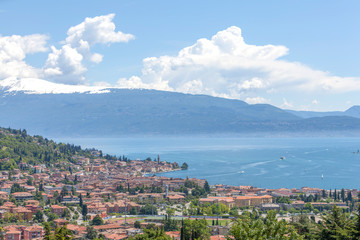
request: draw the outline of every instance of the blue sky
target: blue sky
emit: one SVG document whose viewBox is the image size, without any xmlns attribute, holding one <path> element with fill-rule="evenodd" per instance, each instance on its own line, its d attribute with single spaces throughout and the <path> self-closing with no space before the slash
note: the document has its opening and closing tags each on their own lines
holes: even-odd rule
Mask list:
<svg viewBox="0 0 360 240">
<path fill-rule="evenodd" d="M 25 56 L 16 56 L 15 64 L 20 64 L 17 68 L 0 73 L 1 80 L 10 77 L 35 77 L 59 83 L 71 84 L 104 85 L 117 87 L 150 88 L 241 99 L 251 103 L 269 103 L 282 108 L 309 110 L 344 110 L 353 105 L 360 104 L 360 73 L 359 62 L 360 18 L 358 11 L 360 5 L 359 1 L 176 1 L 57 1 L 32 1 L 0 0 L 0 34 L 6 44 L 14 41 L 21 46 L 25 45 L 19 39 L 11 36 L 18 35 L 22 39 L 27 36 L 40 44 L 30 46 L 35 50 L 24 50 Z M 77 25 L 80 32 L 86 17 L 98 23 L 87 28 L 100 27 L 102 21 L 116 27 L 110 40 L 96 40 L 92 35 L 86 39 L 90 46 L 87 50 L 78 46 L 85 38 L 67 39 L 69 29 Z M 128 35 L 124 39 L 115 34 L 119 31 Z M 25 68 L 29 68 L 29 72 L 19 71 Z M 68 44 L 68 53 L 63 47 Z M 0 54 L 0 65 L 4 63 Z M 6 70 L 9 65 L 0 66 Z M 214 35 L 216 40 L 211 40 Z"/>
</svg>

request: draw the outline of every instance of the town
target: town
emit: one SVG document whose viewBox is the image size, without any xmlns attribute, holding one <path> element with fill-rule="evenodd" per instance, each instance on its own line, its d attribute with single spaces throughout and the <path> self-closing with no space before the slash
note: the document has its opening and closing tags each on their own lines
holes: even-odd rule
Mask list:
<svg viewBox="0 0 360 240">
<path fill-rule="evenodd" d="M 31 137 L 23 131 L 2 129 L 1 134 L 0 185 L 0 209 L 1 237 L 8 240 L 33 239 L 65 239 L 55 237 L 62 235 L 72 239 L 134 239 L 138 236 L 149 234 L 157 229 L 169 239 L 196 239 L 192 237 L 186 237 L 185 224 L 189 225 L 192 229 L 190 234 L 197 234 L 199 239 L 226 239 L 229 235 L 237 217 L 244 214 L 256 212 L 262 216 L 275 211 L 277 219 L 287 222 L 296 221 L 297 217 L 306 215 L 315 222 L 321 221 L 321 214 L 332 210 L 334 205 L 345 213 L 352 213 L 358 200 L 359 191 L 355 189 L 337 189 L 329 190 L 306 187 L 299 189 L 268 189 L 249 186 L 210 185 L 205 179 L 188 178 L 184 179 L 156 176 L 157 173 L 180 170 L 186 170 L 189 166 L 184 162 L 180 167 L 179 163 L 162 161 L 159 155 L 156 159 L 131 160 L 124 156 L 120 157 L 105 155 L 99 150 L 82 150 L 78 147 L 62 144 L 57 144 L 41 137 Z M 31 147 L 40 146 L 50 146 L 55 152 L 47 152 L 40 156 L 34 147 L 30 156 L 37 155 L 39 162 L 29 157 L 29 153 L 19 143 L 32 143 Z M 11 151 L 19 154 L 20 158 L 13 162 L 14 154 L 6 155 L 12 140 L 17 143 Z M 52 162 L 53 155 L 64 160 Z M 144 237 L 138 239 L 157 239 Z M 197 221 L 197 226 L 191 224 Z"/>
</svg>

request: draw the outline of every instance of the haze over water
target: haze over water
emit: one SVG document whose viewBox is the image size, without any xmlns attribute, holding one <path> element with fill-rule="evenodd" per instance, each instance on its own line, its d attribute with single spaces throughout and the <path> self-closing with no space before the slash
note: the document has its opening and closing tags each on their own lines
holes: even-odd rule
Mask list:
<svg viewBox="0 0 360 240">
<path fill-rule="evenodd" d="M 306 186 L 330 189 L 338 188 L 360 188 L 360 154 L 356 153 L 360 147 L 360 138 L 255 138 L 203 137 L 193 136 L 191 137 L 149 137 L 139 138 L 135 137 L 121 138 L 79 138 L 55 139 L 59 141 L 73 143 L 84 148 L 97 148 L 108 154 L 120 156 L 124 155 L 131 159 L 144 159 L 148 157 L 155 159 L 159 153 L 161 160 L 181 163 L 186 162 L 190 165 L 188 170 L 158 174 L 163 176 L 184 178 L 188 177 L 205 178 L 211 184 L 248 185 L 266 188 L 278 188 L 285 187 L 289 188 Z"/>
</svg>

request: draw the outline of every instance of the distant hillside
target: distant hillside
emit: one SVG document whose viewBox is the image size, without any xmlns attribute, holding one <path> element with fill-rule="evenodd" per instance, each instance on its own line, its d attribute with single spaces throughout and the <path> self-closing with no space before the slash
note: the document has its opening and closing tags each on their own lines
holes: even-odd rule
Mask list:
<svg viewBox="0 0 360 240">
<path fill-rule="evenodd" d="M 105 137 L 131 135 L 159 135 L 204 134 L 254 134 L 261 135 L 265 133 L 276 134 L 283 132 L 301 134 L 305 132 L 312 134 L 317 132 L 336 131 L 341 132 L 345 131 L 360 132 L 360 119 L 346 116 L 312 118 L 306 119 L 295 115 L 296 113 L 286 111 L 267 104 L 250 105 L 240 100 L 234 100 L 201 95 L 194 95 L 162 91 L 148 90 L 111 89 L 108 93 L 94 94 L 79 93 L 63 94 L 25 94 L 21 92 L 2 93 L 0 104 L 0 126 L 25 129 L 32 133 L 55 137 L 73 137 L 77 136 L 84 137 Z M 354 114 L 359 111 L 355 108 L 350 111 Z"/>
<path fill-rule="evenodd" d="M 302 118 L 310 118 L 319 117 L 338 116 L 345 116 L 357 118 L 360 118 L 360 106 L 354 106 L 345 111 L 339 111 L 323 112 L 303 111 L 285 110 L 288 112 Z"/>
<path fill-rule="evenodd" d="M 73 145 L 60 143 L 58 144 L 51 140 L 49 140 L 40 136 L 29 136 L 25 130 L 17 130 L 0 128 L 0 170 L 10 170 L 18 167 L 19 162 L 35 165 L 42 164 L 48 165 L 56 163 L 73 161 L 72 156 L 77 155 L 91 157 L 91 154 L 89 150 L 82 150 L 80 146 L 75 146 Z"/>
<path fill-rule="evenodd" d="M 248 124 L 242 123 L 281 122 L 294 121 L 300 118 L 273 106 L 264 104 L 250 105 L 242 101 L 218 98 L 202 95 L 193 95 L 151 90 L 135 90 L 121 89 L 102 94 L 26 94 L 20 93 L 3 96 L 1 100 L 0 109 L 1 114 L 0 125 L 16 128 L 25 128 L 32 132 L 45 135 L 77 136 L 103 136 L 127 134 L 178 134 L 249 131 Z"/>
</svg>

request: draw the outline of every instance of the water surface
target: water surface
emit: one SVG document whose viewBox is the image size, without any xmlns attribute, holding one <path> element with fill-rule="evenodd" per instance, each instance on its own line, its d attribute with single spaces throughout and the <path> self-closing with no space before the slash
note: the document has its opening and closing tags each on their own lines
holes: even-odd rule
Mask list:
<svg viewBox="0 0 360 240">
<path fill-rule="evenodd" d="M 207 179 L 210 184 L 249 185 L 260 187 L 273 188 L 285 187 L 289 188 L 307 186 L 325 188 L 359 188 L 360 180 L 360 154 L 353 153 L 360 149 L 360 138 L 277 138 L 203 137 L 194 136 L 190 137 L 151 137 L 103 138 L 81 138 L 55 139 L 59 141 L 73 143 L 88 149 L 94 147 L 112 155 L 124 155 L 132 159 L 156 158 L 159 153 L 161 160 L 180 163 L 186 162 L 190 165 L 188 170 L 160 174 L 163 176 L 184 178 L 188 176 Z"/>
</svg>

